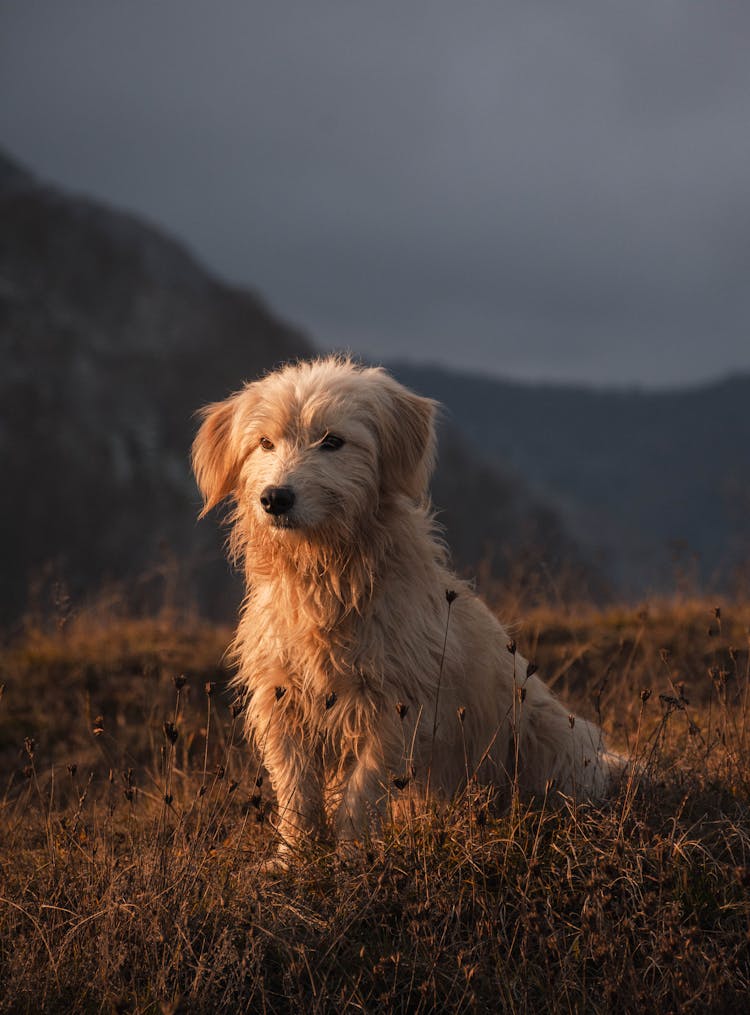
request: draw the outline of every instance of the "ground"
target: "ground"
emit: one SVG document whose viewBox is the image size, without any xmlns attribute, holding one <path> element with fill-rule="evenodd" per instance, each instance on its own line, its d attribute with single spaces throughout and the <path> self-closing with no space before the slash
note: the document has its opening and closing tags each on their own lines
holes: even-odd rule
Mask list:
<svg viewBox="0 0 750 1015">
<path fill-rule="evenodd" d="M 748 652 L 749 604 L 682 601 L 606 609 L 543 606 L 516 616 L 507 602 L 498 608 L 521 650 L 577 713 L 600 721 L 614 747 L 635 760 L 610 800 L 599 808 L 571 799 L 560 809 L 516 800 L 509 811 L 497 814 L 481 789 L 472 785 L 448 807 L 418 810 L 388 825 L 383 838 L 343 852 L 313 845 L 286 871 L 270 871 L 265 862 L 274 850 L 272 795 L 256 759 L 241 738 L 242 717 L 233 706 L 223 654 L 232 632 L 166 611 L 155 618 L 130 619 L 103 607 L 25 623 L 0 649 L 0 758 L 3 779 L 0 858 L 0 1011 L 267 1012 L 300 1011 L 718 1012 L 743 1010 L 750 988 L 750 671 Z M 394 798 L 410 789 L 393 785 Z"/>
</svg>

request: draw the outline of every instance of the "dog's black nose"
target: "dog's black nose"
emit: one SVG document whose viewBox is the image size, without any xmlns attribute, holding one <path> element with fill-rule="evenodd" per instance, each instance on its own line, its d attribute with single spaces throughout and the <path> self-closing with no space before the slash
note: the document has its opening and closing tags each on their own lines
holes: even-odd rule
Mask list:
<svg viewBox="0 0 750 1015">
<path fill-rule="evenodd" d="M 292 507 L 295 501 L 295 495 L 292 489 L 288 487 L 278 487 L 268 486 L 262 492 L 260 496 L 260 502 L 264 510 L 271 515 L 282 515 L 288 512 Z"/>
</svg>

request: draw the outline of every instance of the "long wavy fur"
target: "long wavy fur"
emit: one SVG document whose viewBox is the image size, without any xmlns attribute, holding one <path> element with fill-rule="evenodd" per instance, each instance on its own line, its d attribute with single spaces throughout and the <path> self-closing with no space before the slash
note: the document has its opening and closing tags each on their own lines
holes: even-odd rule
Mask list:
<svg viewBox="0 0 750 1015">
<path fill-rule="evenodd" d="M 232 497 L 230 554 L 245 573 L 247 589 L 232 650 L 236 687 L 246 702 L 247 730 L 261 754 L 277 796 L 279 833 L 286 845 L 331 827 L 340 838 L 360 836 L 383 816 L 396 779 L 410 779 L 414 791 L 450 797 L 472 776 L 506 794 L 512 784 L 525 794 L 557 792 L 595 798 L 605 794 L 612 765 L 597 727 L 568 713 L 519 655 L 508 654 L 504 629 L 466 583 L 452 573 L 429 507 L 428 485 L 435 458 L 435 404 L 405 389 L 384 371 L 332 357 L 284 367 L 204 410 L 193 448 L 194 470 L 208 510 L 226 497 Z M 264 489 L 281 487 L 294 493 L 294 505 L 282 515 L 270 514 L 259 500 Z M 332 449 L 325 444 L 331 434 L 344 443 Z M 448 613 L 447 589 L 457 593 Z"/>
</svg>

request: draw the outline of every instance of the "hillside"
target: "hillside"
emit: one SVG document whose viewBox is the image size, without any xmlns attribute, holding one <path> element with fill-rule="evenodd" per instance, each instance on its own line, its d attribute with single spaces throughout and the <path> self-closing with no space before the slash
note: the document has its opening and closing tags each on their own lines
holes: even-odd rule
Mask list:
<svg viewBox="0 0 750 1015">
<path fill-rule="evenodd" d="M 278 320 L 254 293 L 225 285 L 208 273 L 178 243 L 137 218 L 46 185 L 0 153 L 0 450 L 5 478 L 0 517 L 6 539 L 0 617 L 6 621 L 55 600 L 77 600 L 110 583 L 129 583 L 131 596 L 147 605 L 168 595 L 194 599 L 204 611 L 229 618 L 239 593 L 222 558 L 220 533 L 214 523 L 195 526 L 197 494 L 187 465 L 196 409 L 286 359 L 315 353 L 312 343 L 300 331 Z M 687 585 L 732 589 L 750 556 L 750 478 L 745 467 L 750 441 L 750 376 L 681 391 L 603 390 L 506 382 L 399 363 L 393 369 L 402 381 L 446 405 L 433 495 L 458 567 L 491 591 L 498 584 L 602 597 L 608 590 L 634 597 Z"/>
<path fill-rule="evenodd" d="M 0 520 L 6 539 L 0 619 L 14 619 L 30 608 L 44 613 L 52 603 L 62 610 L 112 583 L 125 586 L 131 604 L 148 608 L 163 600 L 195 601 L 202 611 L 225 619 L 234 615 L 239 591 L 223 559 L 221 531 L 213 519 L 197 527 L 198 495 L 187 464 L 197 409 L 287 359 L 314 354 L 313 346 L 299 331 L 277 320 L 254 293 L 226 286 L 206 272 L 180 245 L 137 218 L 45 185 L 0 154 L 0 446 L 4 484 Z M 481 566 L 489 582 L 524 572 L 527 589 L 565 562 L 568 576 L 589 588 L 593 579 L 575 544 L 548 503 L 530 494 L 524 483 L 482 461 L 481 449 L 470 449 L 450 425 L 444 431 L 434 495 L 459 567 L 473 573 Z M 465 490 L 478 491 L 467 513 Z"/>
<path fill-rule="evenodd" d="M 277 320 L 254 294 L 227 287 L 212 277 L 179 245 L 136 218 L 44 185 L 8 159 L 0 158 L 0 447 L 4 484 L 0 521 L 6 539 L 0 613 L 13 617 L 26 606 L 29 584 L 58 585 L 57 598 L 136 576 L 161 583 L 169 559 L 179 557 L 183 574 L 191 573 L 204 593 L 204 605 L 217 606 L 229 589 L 215 526 L 195 527 L 197 496 L 188 461 L 196 408 L 287 358 L 310 354 L 312 346 L 299 332 Z"/>
<path fill-rule="evenodd" d="M 541 498 L 554 504 L 571 532 L 624 594 L 669 590 L 680 577 L 719 588 L 731 587 L 750 558 L 750 475 L 747 468 L 750 443 L 750 377 L 739 376 L 693 389 L 671 391 L 607 390 L 504 382 L 430 368 L 399 364 L 393 370 L 402 381 L 443 402 L 469 445 L 481 448 L 491 467 L 518 472 Z"/>
</svg>

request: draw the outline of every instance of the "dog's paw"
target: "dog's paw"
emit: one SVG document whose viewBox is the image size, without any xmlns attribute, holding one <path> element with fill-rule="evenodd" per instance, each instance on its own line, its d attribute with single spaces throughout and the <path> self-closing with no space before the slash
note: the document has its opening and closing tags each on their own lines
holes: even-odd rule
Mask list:
<svg viewBox="0 0 750 1015">
<path fill-rule="evenodd" d="M 281 844 L 275 853 L 263 859 L 259 865 L 260 872 L 264 874 L 275 875 L 279 875 L 288 872 L 291 866 L 291 862 L 292 850 L 287 844 Z"/>
<path fill-rule="evenodd" d="M 262 861 L 259 865 L 259 871 L 262 875 L 275 876 L 283 875 L 289 871 L 290 865 L 287 859 L 275 855 Z"/>
</svg>

